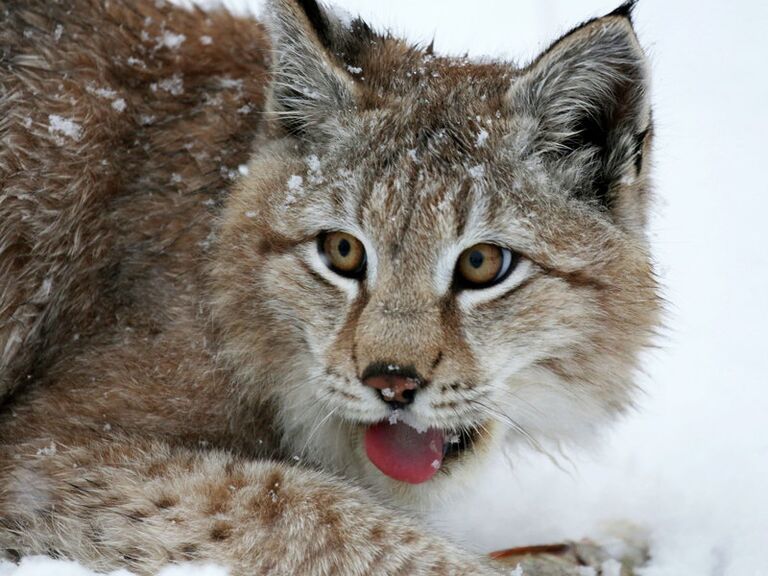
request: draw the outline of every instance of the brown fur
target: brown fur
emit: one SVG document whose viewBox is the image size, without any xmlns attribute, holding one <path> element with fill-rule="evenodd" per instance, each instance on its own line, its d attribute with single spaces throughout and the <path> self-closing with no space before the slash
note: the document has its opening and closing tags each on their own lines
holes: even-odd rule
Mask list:
<svg viewBox="0 0 768 576">
<path fill-rule="evenodd" d="M 531 442 L 560 441 L 620 412 L 631 402 L 637 358 L 657 324 L 658 304 L 644 234 L 648 194 L 647 172 L 650 132 L 644 61 L 626 15 L 607 16 L 565 37 L 529 67 L 443 58 L 374 32 L 357 19 L 350 29 L 324 11 L 325 31 L 291 0 L 274 0 L 269 42 L 262 24 L 220 12 L 189 11 L 144 0 L 129 3 L 76 0 L 67 6 L 36 0 L 0 4 L 0 183 L 0 399 L 0 550 L 66 556 L 103 570 L 125 567 L 147 575 L 168 562 L 217 561 L 230 566 L 233 574 L 481 574 L 495 570 L 393 510 L 391 502 L 420 506 L 465 476 L 506 435 Z M 363 456 L 360 440 L 364 426 L 387 417 L 388 411 L 359 381 L 366 367 L 381 361 L 408 366 L 424 376 L 422 423 L 451 430 L 474 429 L 476 445 L 425 486 L 409 489 L 385 478 Z M 519 284 L 492 298 L 468 301 L 435 285 L 435 270 L 463 237 L 483 232 L 517 244 L 529 271 Z M 318 232 L 352 225 L 371 242 L 371 277 L 353 289 L 311 260 Z M 605 115 L 606 148 L 579 141 L 576 113 L 555 92 Z M 495 379 L 516 357 L 527 359 L 501 382 Z M 559 422 L 556 409 L 573 415 L 574 424 Z M 582 75 L 582 62 L 598 64 Z"/>
</svg>

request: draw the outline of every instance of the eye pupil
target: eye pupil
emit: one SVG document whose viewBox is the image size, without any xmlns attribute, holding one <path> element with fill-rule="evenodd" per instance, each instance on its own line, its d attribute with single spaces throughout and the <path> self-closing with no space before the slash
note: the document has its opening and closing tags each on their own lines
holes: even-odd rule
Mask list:
<svg viewBox="0 0 768 576">
<path fill-rule="evenodd" d="M 516 266 L 519 260 L 519 255 L 507 248 L 489 243 L 479 243 L 465 250 L 460 256 L 457 262 L 455 272 L 455 282 L 454 286 L 458 289 L 478 289 L 490 287 L 503 281 Z"/>
<path fill-rule="evenodd" d="M 340 231 L 333 231 L 320 234 L 317 238 L 317 245 L 321 256 L 327 266 L 334 272 L 344 277 L 360 279 L 365 275 L 366 265 L 366 254 L 364 246 L 358 239 L 351 235 Z"/>
</svg>

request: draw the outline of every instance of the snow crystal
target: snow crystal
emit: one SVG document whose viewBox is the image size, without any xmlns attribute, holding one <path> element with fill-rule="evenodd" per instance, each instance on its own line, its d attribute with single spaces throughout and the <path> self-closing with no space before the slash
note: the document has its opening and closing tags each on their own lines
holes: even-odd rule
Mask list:
<svg viewBox="0 0 768 576">
<path fill-rule="evenodd" d="M 50 446 L 42 448 L 37 450 L 36 454 L 39 456 L 51 456 L 56 454 L 56 447 L 54 442 L 51 442 Z"/>
<path fill-rule="evenodd" d="M 76 141 L 80 140 L 82 136 L 82 130 L 80 125 L 73 120 L 54 114 L 48 116 L 49 122 L 48 132 L 52 134 L 61 134 L 70 138 Z"/>
<path fill-rule="evenodd" d="M 351 74 L 358 75 L 362 74 L 363 70 L 362 68 L 349 65 L 346 66 L 347 69 Z"/>
<path fill-rule="evenodd" d="M 142 68 L 146 68 L 146 63 L 142 60 L 138 58 L 132 57 L 128 57 L 127 60 L 128 65 L 132 66 L 136 66 Z"/>
<path fill-rule="evenodd" d="M 23 125 L 26 129 L 30 129 L 32 125 L 33 121 L 31 117 L 30 116 L 26 116 L 23 121 Z"/>
<path fill-rule="evenodd" d="M 127 106 L 126 102 L 123 98 L 119 98 L 115 100 L 114 100 L 111 105 L 114 110 L 118 112 L 124 112 Z"/>
<path fill-rule="evenodd" d="M 252 110 L 252 106 L 251 106 L 247 104 L 237 109 L 237 113 L 242 115 L 249 114 Z"/>
<path fill-rule="evenodd" d="M 407 151 L 408 156 L 412 161 L 417 163 L 419 161 L 418 159 L 417 152 L 415 148 L 412 148 Z"/>
<path fill-rule="evenodd" d="M 469 168 L 469 174 L 472 179 L 477 180 L 482 179 L 485 174 L 485 166 L 481 164 Z"/>
<path fill-rule="evenodd" d="M 182 176 L 177 173 L 172 173 L 170 181 L 173 184 L 178 184 L 182 182 Z"/>
<path fill-rule="evenodd" d="M 109 99 L 117 97 L 117 92 L 115 90 L 108 88 L 102 88 L 96 87 L 92 82 L 86 86 L 86 91 L 91 94 L 104 98 L 108 98 Z"/>
<path fill-rule="evenodd" d="M 519 564 L 517 564 L 515 569 L 510 572 L 508 576 L 524 576 L 524 572 L 522 566 Z"/>
<path fill-rule="evenodd" d="M 59 42 L 62 36 L 64 29 L 62 25 L 61 24 L 57 24 L 55 28 L 53 36 L 54 36 L 54 41 Z"/>
<path fill-rule="evenodd" d="M 388 399 L 392 399 L 396 396 L 395 395 L 394 391 L 390 388 L 385 388 L 381 390 L 381 392 L 384 398 Z"/>
<path fill-rule="evenodd" d="M 475 145 L 478 149 L 479 148 L 484 146 L 489 136 L 489 134 L 485 129 L 481 129 L 478 134 L 476 140 Z"/>
<path fill-rule="evenodd" d="M 145 115 L 143 114 L 139 116 L 139 121 L 142 126 L 145 126 L 153 124 L 156 120 L 156 117 L 153 115 Z"/>
<path fill-rule="evenodd" d="M 396 409 L 392 412 L 391 413 L 388 418 L 388 421 L 390 425 L 394 425 L 398 423 L 401 419 L 402 415 L 401 411 Z"/>
<path fill-rule="evenodd" d="M 288 189 L 292 191 L 297 191 L 301 189 L 303 185 L 303 178 L 299 175 L 292 175 L 287 182 Z"/>
<path fill-rule="evenodd" d="M 150 84 L 150 88 L 152 92 L 156 92 L 160 90 L 166 91 L 175 96 L 181 95 L 184 91 L 183 84 L 183 79 L 180 74 L 176 74 L 171 77 L 164 79 L 157 83 Z"/>
<path fill-rule="evenodd" d="M 103 431 L 108 432 L 112 431 L 112 427 L 110 423 L 105 423 L 103 427 Z"/>
<path fill-rule="evenodd" d="M 254 211 L 247 211 L 243 214 L 248 218 L 251 219 L 256 217 L 257 215 L 258 214 Z"/>
<path fill-rule="evenodd" d="M 201 44 L 206 46 L 211 45 L 213 42 L 212 36 L 204 35 L 199 38 Z"/>
<path fill-rule="evenodd" d="M 440 464 L 441 464 L 440 460 L 435 459 L 435 460 L 432 461 L 431 466 L 433 468 L 436 470 L 440 468 Z"/>
<path fill-rule="evenodd" d="M 238 169 L 239 174 L 243 176 L 247 176 L 249 173 L 249 169 L 247 165 L 245 164 L 240 164 L 237 169 Z"/>
<path fill-rule="evenodd" d="M 307 156 L 305 160 L 311 172 L 318 172 L 320 169 L 320 161 L 317 155 L 313 154 Z"/>
</svg>

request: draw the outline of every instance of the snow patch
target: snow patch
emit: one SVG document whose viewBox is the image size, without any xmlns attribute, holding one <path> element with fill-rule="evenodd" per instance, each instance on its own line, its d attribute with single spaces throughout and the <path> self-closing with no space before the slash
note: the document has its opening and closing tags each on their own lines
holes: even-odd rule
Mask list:
<svg viewBox="0 0 768 576">
<path fill-rule="evenodd" d="M 44 556 L 30 556 L 22 559 L 18 565 L 7 561 L 0 561 L 0 576 L 135 576 L 132 572 L 124 569 L 110 572 L 96 572 L 87 569 L 75 562 L 67 560 L 57 560 Z M 211 564 L 202 564 L 189 563 L 165 567 L 156 576 L 228 576 L 229 571 L 222 567 Z"/>
<path fill-rule="evenodd" d="M 159 82 L 150 84 L 150 88 L 152 92 L 156 92 L 160 90 L 168 92 L 172 95 L 176 96 L 180 95 L 184 92 L 183 79 L 180 74 L 176 74 L 168 78 L 164 79 Z"/>
<path fill-rule="evenodd" d="M 36 455 L 41 456 L 52 456 L 56 454 L 56 447 L 54 442 L 50 442 L 52 443 L 47 447 L 41 448 L 36 451 Z"/>
<path fill-rule="evenodd" d="M 303 183 L 303 177 L 299 175 L 292 175 L 287 182 L 287 186 L 289 190 L 294 191 L 298 191 L 302 189 Z"/>
<path fill-rule="evenodd" d="M 485 165 L 481 164 L 469 168 L 468 170 L 470 177 L 474 180 L 479 180 L 483 178 L 485 174 Z"/>
<path fill-rule="evenodd" d="M 478 149 L 484 146 L 490 134 L 485 129 L 481 129 L 478 134 L 476 140 L 475 145 Z"/>
<path fill-rule="evenodd" d="M 48 116 L 49 122 L 48 132 L 55 135 L 60 134 L 78 142 L 82 137 L 82 129 L 80 125 L 73 120 L 57 115 L 53 114 Z"/>
<path fill-rule="evenodd" d="M 158 37 L 158 47 L 165 47 L 172 50 L 178 49 L 186 40 L 186 36 L 183 34 L 176 34 L 172 32 L 168 31 L 164 31 L 160 37 Z"/>
</svg>

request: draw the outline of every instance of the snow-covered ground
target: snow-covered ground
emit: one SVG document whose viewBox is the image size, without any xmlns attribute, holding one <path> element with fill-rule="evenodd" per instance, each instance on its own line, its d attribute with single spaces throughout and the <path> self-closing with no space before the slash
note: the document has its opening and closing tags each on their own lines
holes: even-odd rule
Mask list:
<svg viewBox="0 0 768 576">
<path fill-rule="evenodd" d="M 609 432 L 599 453 L 569 451 L 559 467 L 534 454 L 513 454 L 514 469 L 500 458 L 474 492 L 434 522 L 474 547 L 483 550 L 615 532 L 617 523 L 632 523 L 645 529 L 652 544 L 653 559 L 644 576 L 768 576 L 768 278 L 768 179 L 764 174 L 765 136 L 768 131 L 768 78 L 765 61 L 768 51 L 768 2 L 745 0 L 730 6 L 720 2 L 641 0 L 636 12 L 637 29 L 653 60 L 657 141 L 655 162 L 658 197 L 652 236 L 669 306 L 668 326 L 659 351 L 649 354 L 640 409 Z M 335 0 L 378 26 L 388 26 L 414 40 L 436 39 L 437 51 L 529 58 L 560 33 L 584 19 L 613 10 L 618 0 L 387 0 Z M 32 558 L 20 568 L 0 564 L 0 576 L 85 575 L 75 567 Z M 258 7 L 258 1 L 230 0 L 229 5 Z M 193 569 L 183 574 L 214 574 Z"/>
</svg>

